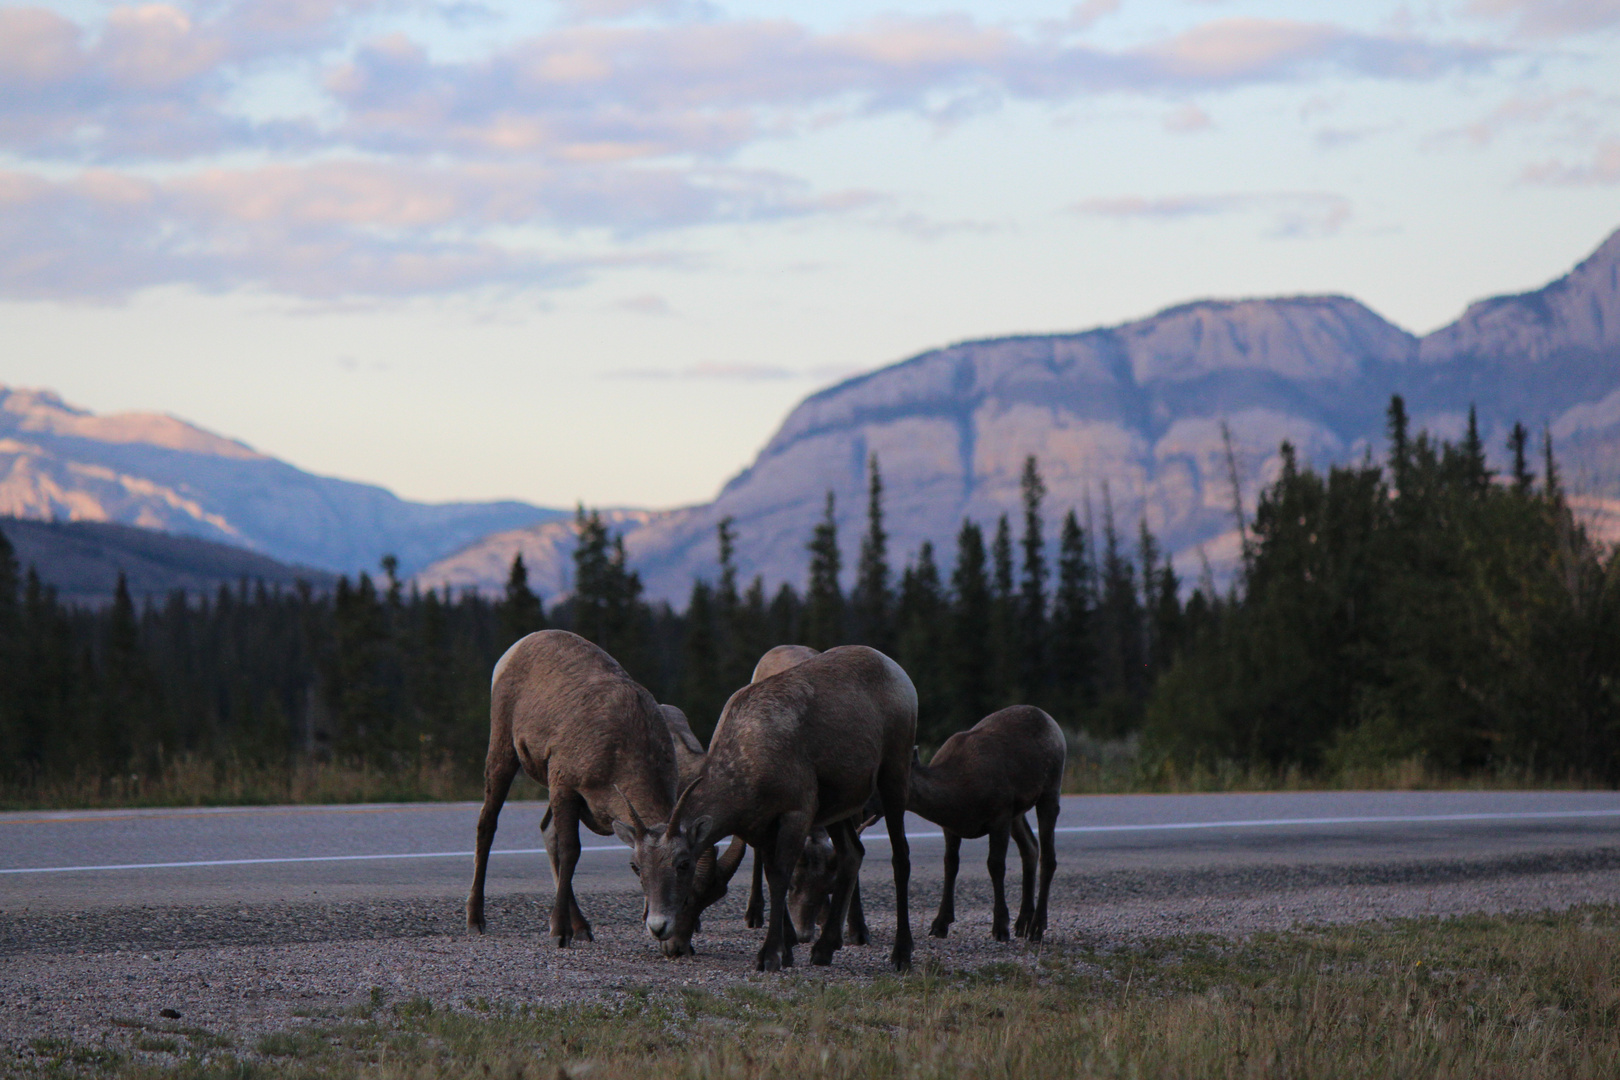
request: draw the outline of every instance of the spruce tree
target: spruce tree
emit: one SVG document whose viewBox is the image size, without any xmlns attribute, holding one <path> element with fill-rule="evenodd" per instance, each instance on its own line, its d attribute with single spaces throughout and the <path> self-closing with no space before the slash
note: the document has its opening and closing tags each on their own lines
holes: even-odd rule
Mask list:
<svg viewBox="0 0 1620 1080">
<path fill-rule="evenodd" d="M 989 649 L 991 658 L 992 708 L 1001 708 L 1015 703 L 1020 695 L 1021 621 L 1019 617 L 1010 526 L 1007 514 L 999 517 L 991 551 L 991 605 L 989 627 Z"/>
<path fill-rule="evenodd" d="M 681 703 L 695 732 L 707 743 L 725 700 L 720 683 L 720 652 L 717 638 L 712 586 L 702 579 L 695 579 L 686 611 L 682 658 Z"/>
<path fill-rule="evenodd" d="M 804 642 L 813 648 L 825 650 L 845 642 L 844 600 L 839 583 L 841 558 L 838 546 L 834 494 L 828 490 L 823 520 L 815 526 L 811 540 L 807 546 L 811 557 L 808 589 L 805 600 L 804 621 Z"/>
<path fill-rule="evenodd" d="M 1021 492 L 1024 516 L 1024 528 L 1022 541 L 1023 569 L 1019 602 L 1019 631 L 1016 637 L 1018 649 L 1021 699 L 1032 702 L 1042 697 L 1047 680 L 1047 600 L 1046 591 L 1047 571 L 1041 507 L 1046 491 L 1034 454 L 1026 458 L 1021 479 Z"/>
<path fill-rule="evenodd" d="M 546 628 L 542 599 L 528 586 L 528 572 L 520 551 L 514 555 L 498 614 L 502 651 L 525 635 Z"/>
<path fill-rule="evenodd" d="M 1510 432 L 1507 445 L 1512 455 L 1512 472 L 1515 492 L 1526 495 L 1531 489 L 1535 476 L 1528 468 L 1528 432 L 1522 423 L 1516 421 Z"/>
<path fill-rule="evenodd" d="M 923 541 L 915 563 L 903 570 L 896 614 L 898 628 L 895 658 L 912 679 L 918 695 L 918 739 L 937 745 L 953 732 L 949 707 L 951 695 L 947 666 L 949 646 L 948 608 L 930 542 Z"/>
<path fill-rule="evenodd" d="M 0 529 L 0 689 L 0 723 L 0 777 L 15 770 L 20 761 L 25 738 L 18 691 L 24 678 L 24 670 L 22 666 L 23 634 L 18 592 L 18 568 L 13 547 Z"/>
<path fill-rule="evenodd" d="M 892 652 L 894 647 L 891 611 L 890 569 L 887 562 L 887 540 L 883 520 L 883 485 L 877 457 L 873 453 L 868 461 L 868 529 L 862 540 L 855 587 L 851 597 L 854 640 L 885 652 Z"/>
<path fill-rule="evenodd" d="M 1098 618 L 1100 663 L 1099 668 L 1099 701 L 1095 725 L 1101 734 L 1121 735 L 1136 726 L 1145 689 L 1142 612 L 1136 585 L 1134 567 L 1122 551 L 1114 520 L 1111 497 L 1105 484 L 1104 493 L 1103 550 Z"/>
<path fill-rule="evenodd" d="M 1084 533 L 1072 508 L 1066 513 L 1060 533 L 1057 584 L 1054 600 L 1051 630 L 1051 661 L 1061 708 L 1072 717 L 1094 702 L 1096 661 L 1092 626 L 1095 604 L 1095 582 Z"/>
<path fill-rule="evenodd" d="M 976 523 L 965 519 L 958 534 L 956 561 L 952 574 L 953 609 L 950 628 L 949 669 L 953 684 L 951 723 L 953 730 L 961 730 L 971 726 L 991 711 L 993 662 L 989 633 L 993 604 L 982 532 Z"/>
<path fill-rule="evenodd" d="M 718 522 L 717 533 L 720 573 L 718 584 L 714 591 L 715 629 L 719 659 L 717 677 L 723 686 L 735 689 L 747 683 L 758 656 L 752 653 L 753 644 L 738 592 L 735 559 L 735 535 L 732 518 L 727 517 Z"/>
</svg>

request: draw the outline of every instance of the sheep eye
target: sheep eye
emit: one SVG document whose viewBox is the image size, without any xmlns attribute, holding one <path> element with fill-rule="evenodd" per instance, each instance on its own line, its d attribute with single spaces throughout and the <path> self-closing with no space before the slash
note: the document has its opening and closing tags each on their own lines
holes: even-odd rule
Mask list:
<svg viewBox="0 0 1620 1080">
<path fill-rule="evenodd" d="M 637 863 L 632 861 L 630 864 L 630 867 L 635 874 L 639 877 L 640 875 L 640 869 Z"/>
</svg>

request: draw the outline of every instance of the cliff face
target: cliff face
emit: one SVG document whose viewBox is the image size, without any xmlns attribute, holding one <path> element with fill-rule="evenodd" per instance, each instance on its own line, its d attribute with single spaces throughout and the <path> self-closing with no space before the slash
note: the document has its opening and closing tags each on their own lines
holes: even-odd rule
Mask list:
<svg viewBox="0 0 1620 1080">
<path fill-rule="evenodd" d="M 1026 454 L 1036 455 L 1048 487 L 1048 537 L 1071 506 L 1100 530 L 1110 509 L 1117 529 L 1131 543 L 1143 518 L 1172 553 L 1184 577 L 1196 576 L 1205 556 L 1219 569 L 1235 557 L 1231 486 L 1221 425 L 1229 429 L 1247 507 L 1275 473 L 1278 443 L 1287 438 L 1313 463 L 1326 465 L 1380 452 L 1388 397 L 1402 392 L 1416 425 L 1448 437 L 1460 435 L 1472 404 L 1496 460 L 1512 422 L 1551 427 L 1569 478 L 1591 497 L 1620 495 L 1620 232 L 1570 274 L 1535 292 L 1477 302 L 1455 323 L 1420 340 L 1348 297 L 1312 297 L 1190 303 L 1129 324 L 1077 333 L 968 342 L 929 352 L 815 394 L 794 410 L 749 468 L 726 485 L 714 503 L 622 523 L 632 559 L 654 595 L 682 602 L 694 576 L 715 576 L 715 526 L 724 516 L 734 518 L 742 573 L 803 586 L 806 542 L 829 490 L 835 493 L 846 566 L 852 565 L 865 522 L 865 463 L 875 453 L 884 474 L 891 560 L 898 567 L 929 539 L 945 564 L 964 516 L 991 527 L 1002 512 L 1018 518 L 1018 476 Z M 539 580 L 566 581 L 568 545 L 535 529 L 503 533 L 502 552 L 524 551 Z M 455 564 L 463 570 L 479 561 L 476 544 Z"/>
<path fill-rule="evenodd" d="M 67 404 L 52 393 L 0 387 L 0 516 L 47 520 L 110 522 L 156 529 L 247 548 L 290 563 L 342 572 L 376 568 L 380 555 L 393 552 L 409 570 L 494 531 L 565 515 L 516 502 L 429 505 L 404 501 L 379 487 L 311 475 L 231 440 L 165 415 L 134 413 L 98 416 Z"/>
</svg>

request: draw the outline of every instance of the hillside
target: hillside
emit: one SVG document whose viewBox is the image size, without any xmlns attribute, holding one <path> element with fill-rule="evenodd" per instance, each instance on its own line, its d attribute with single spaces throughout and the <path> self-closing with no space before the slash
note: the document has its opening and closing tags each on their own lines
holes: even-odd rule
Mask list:
<svg viewBox="0 0 1620 1080">
<path fill-rule="evenodd" d="M 339 572 L 376 569 L 380 556 L 392 552 L 409 572 L 494 531 L 565 517 L 567 513 L 516 502 L 425 504 L 406 501 L 377 486 L 312 475 L 244 445 L 168 416 L 140 413 L 99 416 L 68 404 L 51 392 L 0 387 L 0 515 L 39 520 L 104 521 L 167 531 L 251 549 L 278 560 Z"/>
<path fill-rule="evenodd" d="M 1229 566 L 1236 549 L 1221 423 L 1230 426 L 1246 506 L 1274 473 L 1278 443 L 1287 438 L 1318 466 L 1356 458 L 1382 445 L 1385 408 L 1392 393 L 1404 394 L 1416 425 L 1452 437 L 1462 432 L 1470 405 L 1477 406 L 1488 448 L 1500 463 L 1507 431 L 1515 420 L 1552 430 L 1571 486 L 1593 500 L 1620 495 L 1620 235 L 1619 231 L 1570 273 L 1540 290 L 1473 303 L 1456 322 L 1420 339 L 1350 298 L 1333 296 L 1190 302 L 1141 320 L 1082 332 L 968 342 L 934 350 L 816 393 L 795 408 L 749 468 L 728 483 L 713 503 L 625 522 L 627 549 L 653 595 L 681 602 L 695 576 L 716 574 L 714 528 L 723 516 L 735 518 L 741 572 L 802 586 L 806 563 L 804 547 L 828 489 L 836 493 L 846 566 L 851 568 L 864 520 L 865 459 L 876 453 L 885 476 L 892 562 L 903 563 L 925 538 L 946 550 L 965 516 L 987 523 L 1017 509 L 1019 470 L 1026 454 L 1037 454 L 1049 489 L 1047 516 L 1051 529 L 1071 506 L 1099 527 L 1109 505 L 1121 532 L 1132 539 L 1143 517 L 1166 544 L 1184 578 L 1198 575 L 1202 557 Z M 538 582 L 566 581 L 567 534 L 540 528 L 507 530 L 422 571 L 419 580 L 477 584 L 471 566 L 497 564 L 487 549 L 523 550 Z M 485 570 L 484 587 L 500 583 Z"/>
<path fill-rule="evenodd" d="M 302 582 L 321 592 L 335 585 L 335 576 L 323 571 L 284 564 L 253 552 L 196 538 L 105 522 L 46 522 L 0 517 L 0 531 L 10 543 L 22 572 L 34 567 L 44 583 L 54 588 L 63 603 L 97 607 L 113 600 L 118 574 L 123 571 L 133 597 L 161 600 L 174 590 L 211 595 L 223 586 L 234 589 L 244 582 L 275 588 L 295 588 Z"/>
</svg>

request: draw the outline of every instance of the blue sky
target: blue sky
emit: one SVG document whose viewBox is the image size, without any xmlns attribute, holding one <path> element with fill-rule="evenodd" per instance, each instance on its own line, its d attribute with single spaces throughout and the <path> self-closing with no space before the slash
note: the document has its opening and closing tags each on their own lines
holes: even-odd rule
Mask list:
<svg viewBox="0 0 1620 1080">
<path fill-rule="evenodd" d="M 0 383 L 49 387 L 93 410 L 169 411 L 319 472 L 381 482 L 408 496 L 668 506 L 705 499 L 750 459 L 798 398 L 841 377 L 962 338 L 1089 328 L 1204 296 L 1345 292 L 1418 333 L 1448 322 L 1473 298 L 1534 287 L 1566 270 L 1620 224 L 1620 0 L 1464 0 L 1433 4 L 1130 0 L 876 5 L 575 0 L 565 3 L 254 0 L 116 5 L 90 1 L 0 8 Z"/>
</svg>

